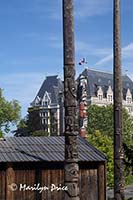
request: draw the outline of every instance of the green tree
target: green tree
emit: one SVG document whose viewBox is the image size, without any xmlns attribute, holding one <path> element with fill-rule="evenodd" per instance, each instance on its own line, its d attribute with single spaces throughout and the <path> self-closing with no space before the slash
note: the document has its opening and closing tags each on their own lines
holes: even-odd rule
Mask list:
<svg viewBox="0 0 133 200">
<path fill-rule="evenodd" d="M 94 134 L 89 134 L 88 137 L 88 141 L 98 149 L 105 154 L 105 155 L 107 159 L 107 185 L 111 187 L 113 184 L 113 145 L 112 138 L 109 136 L 103 134 L 99 131 L 98 130 L 93 133 Z"/>
<path fill-rule="evenodd" d="M 25 136 L 30 136 L 30 131 L 28 127 L 28 121 L 27 117 L 23 117 L 25 118 L 21 119 L 17 125 L 17 129 L 13 131 L 14 136 L 18 137 Z"/>
<path fill-rule="evenodd" d="M 106 134 L 107 135 L 112 136 L 113 130 L 113 111 L 112 106 L 102 106 L 92 105 L 88 107 L 88 133 L 91 134 L 92 134 L 96 131 L 94 130 L 99 130 L 101 132 Z"/>
<path fill-rule="evenodd" d="M 94 130 L 99 130 L 100 132 L 113 138 L 113 105 L 103 106 L 92 105 L 88 107 L 88 125 L 87 129 L 89 134 L 92 134 L 96 131 Z M 123 108 L 123 129 L 124 139 L 124 143 L 128 144 L 128 146 L 132 144 L 132 140 L 131 139 L 133 131 L 133 121 L 125 108 Z"/>
<path fill-rule="evenodd" d="M 32 127 L 32 125 L 29 121 L 29 119 L 28 114 L 26 117 L 20 120 L 17 126 L 17 128 L 14 132 L 13 130 L 14 136 L 18 137 L 27 136 L 35 136 L 33 137 L 40 136 L 49 136 L 49 133 L 43 130 L 34 130 L 33 132 Z"/>
<path fill-rule="evenodd" d="M 42 130 L 38 130 L 33 132 L 32 131 L 32 136 L 36 137 L 37 136 L 49 136 L 49 133 L 46 132 Z"/>
<path fill-rule="evenodd" d="M 17 100 L 8 101 L 4 98 L 2 94 L 2 90 L 0 88 L 0 137 L 3 137 L 6 132 L 7 134 L 10 130 L 10 124 L 15 125 L 16 125 L 20 118 L 20 112 L 21 108 Z"/>
<path fill-rule="evenodd" d="M 108 144 L 106 140 L 106 137 L 108 137 L 110 141 L 111 139 L 112 144 L 113 145 L 113 120 L 113 107 L 112 105 L 106 106 L 102 106 L 92 105 L 88 107 L 88 126 L 87 128 L 89 136 L 89 140 L 95 139 L 95 141 L 96 141 L 94 145 L 102 151 L 102 149 L 100 148 L 103 148 L 103 154 L 105 151 L 105 154 L 107 157 L 109 164 L 106 165 L 112 165 L 112 161 L 111 163 L 110 160 L 113 160 L 113 156 L 111 157 L 110 158 L 111 154 L 107 155 L 108 153 L 108 149 L 106 149 Z M 129 181 L 129 176 L 132 176 L 127 174 L 132 171 L 131 170 L 131 166 L 132 160 L 131 153 L 127 153 L 130 152 L 131 152 L 132 146 L 132 141 L 133 125 L 133 121 L 125 108 L 123 108 L 123 128 L 124 142 L 123 147 L 124 145 L 125 155 L 125 165 L 126 183 L 130 182 Z M 101 143 L 101 146 L 99 144 L 95 137 L 95 132 L 98 131 L 102 134 L 97 136 L 100 141 L 103 139 L 103 143 Z M 107 180 L 110 182 L 108 182 L 109 186 L 111 183 L 112 185 L 111 180 L 108 176 Z M 113 176 L 113 172 L 112 170 L 112 175 L 110 176 Z M 112 145 L 112 147 L 113 150 L 113 146 Z M 105 138 L 105 142 L 104 140 Z"/>
</svg>

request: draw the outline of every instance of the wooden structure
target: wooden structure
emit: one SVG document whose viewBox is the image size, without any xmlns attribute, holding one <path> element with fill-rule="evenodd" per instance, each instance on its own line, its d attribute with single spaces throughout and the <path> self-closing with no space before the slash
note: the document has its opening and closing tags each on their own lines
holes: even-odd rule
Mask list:
<svg viewBox="0 0 133 200">
<path fill-rule="evenodd" d="M 64 156 L 65 158 L 64 146 L 65 140 L 63 136 L 57 137 L 16 137 L 8 138 L 5 140 L 0 140 L 0 200 L 62 200 L 64 197 L 64 189 L 68 189 L 64 187 Z M 104 155 L 82 138 L 78 136 L 78 143 L 79 165 L 79 176 L 80 182 L 79 186 L 80 192 L 80 200 L 106 200 L 105 181 L 105 165 L 106 159 Z M 57 186 L 58 188 L 59 191 L 57 191 Z"/>
<path fill-rule="evenodd" d="M 65 118 L 65 158 L 64 173 L 64 177 L 65 185 L 67 185 L 69 191 L 65 191 L 63 199 L 68 200 L 79 200 L 79 174 L 78 155 L 78 151 L 77 138 L 79 133 L 79 129 L 77 113 L 76 102 L 76 95 L 75 74 L 75 55 L 74 34 L 74 23 L 73 14 L 74 16 L 73 7 L 73 0 L 63 0 L 63 37 L 64 69 L 64 96 Z"/>
<path fill-rule="evenodd" d="M 124 192 L 124 159 L 123 140 L 123 117 L 122 108 L 123 110 L 122 101 L 122 82 L 121 55 L 121 49 L 120 30 L 120 0 L 114 0 L 114 27 L 113 34 L 114 38 L 113 43 L 113 50 L 114 60 L 113 58 L 114 66 L 114 199 L 117 200 L 123 200 L 125 199 Z"/>
</svg>

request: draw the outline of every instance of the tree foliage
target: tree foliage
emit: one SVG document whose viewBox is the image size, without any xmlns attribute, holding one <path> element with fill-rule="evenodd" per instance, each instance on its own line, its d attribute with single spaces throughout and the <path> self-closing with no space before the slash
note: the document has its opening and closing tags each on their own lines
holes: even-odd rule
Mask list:
<svg viewBox="0 0 133 200">
<path fill-rule="evenodd" d="M 49 133 L 46 132 L 42 130 L 38 130 L 33 132 L 32 131 L 32 136 L 36 137 L 39 136 L 49 136 Z"/>
<path fill-rule="evenodd" d="M 17 100 L 8 101 L 4 98 L 2 94 L 2 90 L 0 88 L 0 137 L 3 137 L 4 134 L 9 132 L 10 130 L 10 124 L 15 125 L 19 121 L 20 117 L 20 112 L 21 108 Z"/>
<path fill-rule="evenodd" d="M 109 136 L 112 136 L 113 130 L 113 111 L 112 106 L 102 106 L 92 105 L 88 107 L 88 133 L 91 134 L 92 134 L 96 131 L 94 130 L 99 130 L 100 132 L 105 134 Z"/>
<path fill-rule="evenodd" d="M 21 119 L 18 124 L 17 127 L 17 129 L 13 131 L 14 136 L 18 137 L 25 136 L 30 136 L 30 131 L 28 127 L 28 121 L 26 116 L 25 118 Z"/>
<path fill-rule="evenodd" d="M 14 132 L 13 130 L 14 136 L 19 137 L 32 136 L 36 137 L 39 136 L 37 137 L 42 136 L 49 136 L 49 133 L 43 130 L 34 130 L 33 132 L 32 127 L 32 125 L 29 121 L 29 119 L 28 114 L 25 118 L 21 119 L 17 126 L 17 128 Z"/>
<path fill-rule="evenodd" d="M 109 136 L 103 134 L 99 131 L 98 130 L 93 133 L 94 134 L 89 134 L 88 137 L 88 141 L 98 149 L 105 154 L 105 155 L 107 159 L 107 180 L 108 186 L 112 186 L 113 184 L 113 158 L 112 160 L 113 156 L 113 145 L 112 138 Z"/>
<path fill-rule="evenodd" d="M 106 135 L 113 137 L 113 131 L 114 133 L 113 124 L 113 107 L 112 105 L 106 106 L 100 106 L 102 107 L 95 105 L 90 105 L 88 109 L 88 132 L 89 134 L 93 134 L 95 130 L 98 130 Z M 131 141 L 131 140 L 128 139 L 131 138 L 131 135 L 133 131 L 133 123 L 131 118 L 130 117 L 130 116 L 125 108 L 123 108 L 123 126 L 124 142 L 128 142 L 130 145 Z"/>
<path fill-rule="evenodd" d="M 92 105 L 88 107 L 88 126 L 87 128 L 89 137 L 88 137 L 90 142 L 104 153 L 107 157 L 107 171 L 108 169 L 107 175 L 108 185 L 111 185 L 112 183 L 113 171 L 109 170 L 113 167 L 113 161 L 112 163 L 113 157 L 113 153 L 112 155 L 113 149 L 113 134 L 114 130 L 113 125 L 113 107 L 112 105 L 106 106 L 102 106 Z M 123 108 L 123 130 L 124 140 L 123 144 L 125 152 L 125 164 L 126 180 L 128 184 L 128 180 L 127 175 L 131 170 L 131 165 L 132 161 L 131 152 L 130 154 L 132 147 L 132 140 L 133 126 L 133 122 L 130 116 L 125 108 Z"/>
</svg>

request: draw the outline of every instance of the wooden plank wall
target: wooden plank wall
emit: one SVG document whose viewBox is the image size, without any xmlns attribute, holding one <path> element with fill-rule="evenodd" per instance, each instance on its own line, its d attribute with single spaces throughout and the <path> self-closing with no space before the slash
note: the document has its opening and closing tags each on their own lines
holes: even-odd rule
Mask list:
<svg viewBox="0 0 133 200">
<path fill-rule="evenodd" d="M 42 172 L 42 185 L 44 186 L 48 186 L 49 190 L 45 191 L 42 192 L 42 199 L 45 200 L 51 199 L 52 200 L 62 200 L 63 198 L 63 193 L 65 192 L 61 191 L 56 191 L 58 190 L 51 191 L 52 185 L 53 183 L 55 186 L 59 186 L 59 184 L 63 186 L 64 185 L 63 181 L 64 183 L 64 174 L 63 170 L 59 169 L 55 169 L 53 170 L 46 170 L 48 171 L 44 170 Z"/>
<path fill-rule="evenodd" d="M 20 191 L 18 188 L 17 190 L 12 192 L 14 194 L 9 197 L 6 192 L 7 190 L 8 184 L 8 180 L 6 176 L 7 172 L 8 172 L 6 168 L 6 170 L 0 170 L 0 200 L 11 200 L 10 197 L 12 197 L 12 200 L 60 200 L 64 199 L 64 191 L 51 191 L 51 184 L 54 184 L 55 186 L 59 186 L 59 184 L 63 186 L 64 178 L 64 171 L 61 169 L 39 169 L 39 168 L 35 170 L 34 168 L 28 169 L 16 169 L 15 167 L 14 172 L 14 180 L 10 179 L 8 179 L 14 181 L 14 182 L 18 187 L 19 189 L 20 184 L 25 184 L 30 186 L 34 186 L 34 184 L 39 184 L 40 182 L 40 186 L 46 187 L 50 189 L 46 190 L 41 193 L 34 191 L 26 190 L 28 191 Z M 105 191 L 104 178 L 105 180 L 104 173 L 104 165 L 99 165 L 98 169 L 80 169 L 80 200 L 105 200 Z M 12 171 L 10 168 L 9 172 L 11 173 Z M 10 192 L 8 189 L 8 193 Z"/>
<path fill-rule="evenodd" d="M 5 200 L 5 193 L 6 187 L 5 174 L 6 173 L 5 170 L 0 170 L 0 200 Z"/>
<path fill-rule="evenodd" d="M 28 190 L 24 191 L 23 192 L 22 188 L 20 192 L 20 185 L 21 183 L 23 187 L 25 183 L 28 186 L 34 186 L 35 182 L 36 184 L 35 179 L 35 170 L 15 170 L 15 182 L 14 182 L 18 187 L 19 188 L 15 191 L 14 192 L 14 200 L 35 200 L 36 198 L 36 193 L 37 192 Z"/>
<path fill-rule="evenodd" d="M 80 199 L 83 200 L 98 200 L 98 186 L 97 173 L 97 169 L 92 169 L 88 170 L 82 169 L 84 170 L 80 170 Z"/>
</svg>

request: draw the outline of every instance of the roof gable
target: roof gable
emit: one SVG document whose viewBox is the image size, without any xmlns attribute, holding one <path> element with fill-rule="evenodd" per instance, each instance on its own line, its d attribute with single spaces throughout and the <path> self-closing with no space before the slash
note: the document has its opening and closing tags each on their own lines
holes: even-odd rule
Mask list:
<svg viewBox="0 0 133 200">
<path fill-rule="evenodd" d="M 50 96 L 51 100 L 51 103 L 54 104 L 58 104 L 58 95 L 60 91 L 63 91 L 63 84 L 60 78 L 59 79 L 57 75 L 53 75 L 55 76 L 47 76 L 42 85 L 41 86 L 41 87 L 38 93 L 37 92 L 37 96 L 41 98 L 42 99 L 43 97 L 45 92 L 47 91 Z"/>
</svg>

